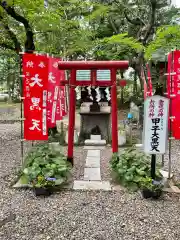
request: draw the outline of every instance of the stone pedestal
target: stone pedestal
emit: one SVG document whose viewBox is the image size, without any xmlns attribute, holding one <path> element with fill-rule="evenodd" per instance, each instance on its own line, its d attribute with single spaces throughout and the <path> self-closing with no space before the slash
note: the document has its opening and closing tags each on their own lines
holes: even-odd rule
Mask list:
<svg viewBox="0 0 180 240">
<path fill-rule="evenodd" d="M 100 129 L 101 135 L 101 139 L 106 140 L 107 143 L 109 143 L 111 138 L 111 127 L 110 129 L 111 122 L 110 113 L 106 112 L 80 112 L 81 120 L 80 136 L 85 136 L 89 135 L 89 139 L 91 134 L 92 129 L 96 127 L 97 125 Z M 84 140 L 88 139 L 86 138 L 87 139 L 82 139 Z"/>
</svg>

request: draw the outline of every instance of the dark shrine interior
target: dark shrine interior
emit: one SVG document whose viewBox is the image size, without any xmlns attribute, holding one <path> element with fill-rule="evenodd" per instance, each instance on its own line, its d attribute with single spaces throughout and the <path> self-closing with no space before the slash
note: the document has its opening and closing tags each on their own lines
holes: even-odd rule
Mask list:
<svg viewBox="0 0 180 240">
<path fill-rule="evenodd" d="M 81 103 L 86 102 L 96 102 L 96 93 L 95 88 L 92 87 L 91 90 L 91 95 L 93 98 L 93 100 L 91 99 L 87 89 L 87 87 L 82 87 L 81 90 Z M 109 103 L 108 99 L 107 101 L 106 93 L 105 91 L 106 87 L 100 87 L 99 90 L 101 95 L 101 99 L 100 102 L 107 102 Z"/>
</svg>

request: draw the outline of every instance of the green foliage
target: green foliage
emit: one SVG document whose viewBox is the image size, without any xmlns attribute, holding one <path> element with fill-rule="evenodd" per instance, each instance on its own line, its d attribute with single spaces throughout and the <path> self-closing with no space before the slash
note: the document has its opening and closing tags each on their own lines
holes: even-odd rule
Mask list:
<svg viewBox="0 0 180 240">
<path fill-rule="evenodd" d="M 42 145 L 44 146 L 40 146 L 33 148 L 33 149 L 28 155 L 25 160 L 25 167 L 23 171 L 23 174 L 29 179 L 29 183 L 33 184 L 32 185 L 37 187 L 44 186 L 60 185 L 66 181 L 70 173 L 70 166 L 66 159 L 64 155 L 50 148 L 49 145 Z M 55 180 L 48 180 L 48 178 L 55 178 Z"/>
<path fill-rule="evenodd" d="M 163 187 L 163 186 L 162 182 L 158 181 L 160 182 L 154 182 L 152 178 L 148 177 L 144 178 L 143 177 L 141 184 L 141 189 L 147 189 L 153 192 L 161 190 L 159 191 L 161 191 Z"/>
<path fill-rule="evenodd" d="M 104 42 L 106 42 L 110 44 L 118 44 L 122 46 L 129 47 L 130 49 L 139 51 L 143 50 L 143 45 L 136 40 L 136 39 L 132 37 L 128 37 L 128 33 L 124 33 L 120 34 L 114 35 L 113 36 L 108 38 L 104 38 Z"/>
<path fill-rule="evenodd" d="M 117 165 L 119 162 L 119 158 L 118 153 L 114 153 L 111 160 L 110 165 L 111 163 L 111 167 L 114 171 L 115 169 L 116 171 Z"/>
<path fill-rule="evenodd" d="M 130 36 L 129 38 L 127 33 L 124 33 L 120 34 L 114 35 L 110 37 L 104 37 L 106 38 L 96 40 L 94 43 L 95 48 L 94 49 L 94 53 L 93 53 L 96 58 L 96 59 L 111 60 L 127 59 L 127 60 L 135 54 L 136 54 L 142 50 L 143 50 L 143 48 L 142 44 L 138 42 L 135 38 L 131 37 Z"/>
<path fill-rule="evenodd" d="M 119 157 L 118 154 L 114 154 L 112 157 L 111 163 L 111 167 L 113 171 L 116 175 L 117 179 L 122 185 L 126 187 L 130 190 L 135 191 L 141 188 L 142 183 L 145 182 L 146 178 L 151 176 L 150 175 L 150 160 L 149 156 L 145 155 L 144 153 L 137 150 L 133 147 L 127 149 L 123 151 Z"/>
<path fill-rule="evenodd" d="M 102 18 L 103 17 L 107 16 L 107 15 L 109 11 L 109 7 L 106 5 L 95 3 L 92 5 L 92 9 L 86 17 L 86 20 L 89 21 L 95 20 L 97 23 L 97 20 Z"/>
<path fill-rule="evenodd" d="M 19 57 L 11 52 L 5 51 L 7 52 L 2 52 L 2 53 L 0 57 L 0 85 L 4 86 L 11 95 L 12 100 L 20 98 L 17 91 L 17 88 L 19 88 L 19 66 Z"/>
<path fill-rule="evenodd" d="M 33 187 L 38 188 L 48 188 L 53 187 L 55 186 L 55 182 L 54 179 L 50 178 L 45 178 L 44 176 L 40 175 L 36 176 L 38 177 L 32 179 L 31 183 Z"/>
<path fill-rule="evenodd" d="M 145 52 L 145 58 L 147 59 L 151 59 L 152 56 L 157 50 L 162 49 L 164 53 L 164 54 L 169 52 L 175 48 L 180 49 L 180 26 L 178 25 L 172 26 L 168 25 L 170 26 L 164 26 L 158 29 L 157 31 L 155 40 L 150 43 Z"/>
</svg>

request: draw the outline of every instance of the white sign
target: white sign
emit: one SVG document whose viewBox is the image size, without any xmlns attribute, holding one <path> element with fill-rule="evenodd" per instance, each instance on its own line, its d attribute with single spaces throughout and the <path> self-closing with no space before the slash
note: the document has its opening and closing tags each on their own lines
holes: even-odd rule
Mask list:
<svg viewBox="0 0 180 240">
<path fill-rule="evenodd" d="M 153 96 L 147 98 L 144 104 L 144 131 L 143 133 L 144 137 L 143 142 L 144 140 L 144 152 L 148 154 L 164 154 L 166 151 L 167 144 L 168 130 L 168 123 L 169 103 L 169 99 L 159 96 Z"/>
</svg>

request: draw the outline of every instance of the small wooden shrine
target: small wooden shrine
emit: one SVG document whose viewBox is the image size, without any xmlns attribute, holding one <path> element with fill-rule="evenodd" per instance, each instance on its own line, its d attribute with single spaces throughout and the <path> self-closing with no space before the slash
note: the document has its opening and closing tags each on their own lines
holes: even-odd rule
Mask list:
<svg viewBox="0 0 180 240">
<path fill-rule="evenodd" d="M 73 61 L 71 62 L 59 62 L 59 69 L 71 70 L 70 77 L 68 81 L 61 82 L 62 85 L 69 85 L 69 115 L 68 138 L 68 153 L 67 160 L 73 164 L 73 156 L 74 134 L 75 119 L 76 103 L 76 98 L 81 100 L 81 91 L 78 89 L 81 87 L 85 87 L 89 88 L 89 92 L 88 96 L 91 101 L 89 105 L 89 110 L 86 114 L 86 120 L 82 119 L 80 120 L 87 125 L 85 128 L 92 132 L 93 131 L 102 131 L 105 138 L 105 127 L 102 128 L 102 121 L 109 125 L 109 120 L 104 121 L 104 119 L 100 121 L 94 118 L 95 115 L 98 115 L 98 117 L 108 115 L 111 113 L 112 145 L 112 152 L 117 154 L 118 150 L 118 130 L 117 107 L 117 88 L 116 73 L 118 69 L 124 70 L 129 67 L 129 61 Z M 109 94 L 109 102 L 111 99 L 111 110 L 107 114 L 102 113 L 102 106 L 99 105 L 102 95 L 100 91 L 100 87 L 104 87 L 107 93 L 106 98 Z M 86 79 L 82 78 L 81 80 L 78 80 L 77 75 L 79 70 L 89 70 L 90 76 Z M 107 70 L 110 72 L 108 80 L 102 78 L 102 72 L 99 75 L 99 71 L 104 71 L 106 70 L 106 74 L 108 73 Z M 95 120 L 95 125 L 94 123 L 90 125 L 87 120 L 89 118 L 91 118 L 91 122 Z M 112 89 L 111 90 L 111 98 L 110 96 L 108 88 Z M 81 115 L 83 109 L 81 107 Z M 94 88 L 95 92 L 91 90 Z M 80 127 L 83 129 L 83 126 Z"/>
<path fill-rule="evenodd" d="M 89 86 L 87 87 L 83 87 L 77 90 L 77 98 L 80 97 L 81 99 L 80 111 L 79 113 L 81 117 L 80 137 L 80 141 L 85 141 L 86 139 L 90 139 L 90 135 L 101 135 L 101 139 L 106 140 L 106 143 L 109 143 L 111 139 L 111 120 L 110 116 L 111 112 L 111 104 L 110 87 L 95 87 Z M 77 81 L 90 81 L 91 70 L 79 70 L 76 75 Z M 98 70 L 97 73 L 97 81 L 110 81 L 111 76 L 110 75 L 110 70 Z M 78 91 L 80 91 L 79 93 L 78 95 Z"/>
</svg>

